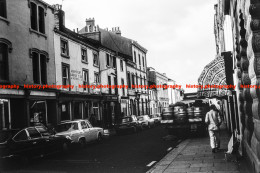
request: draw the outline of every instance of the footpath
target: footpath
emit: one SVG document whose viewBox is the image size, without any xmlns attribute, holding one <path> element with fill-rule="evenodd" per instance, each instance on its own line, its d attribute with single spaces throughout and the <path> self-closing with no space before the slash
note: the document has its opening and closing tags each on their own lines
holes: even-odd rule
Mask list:
<svg viewBox="0 0 260 173">
<path fill-rule="evenodd" d="M 147 173 L 184 173 L 184 172 L 188 173 L 192 172 L 205 173 L 252 173 L 245 160 L 243 159 L 237 162 L 235 159 L 227 161 L 225 157 L 225 152 L 227 151 L 228 143 L 230 139 L 230 136 L 222 126 L 220 134 L 221 138 L 221 144 L 220 151 L 216 153 L 212 153 L 209 143 L 209 137 L 201 137 L 186 139 L 170 152 L 160 161 L 149 170 L 148 169 Z"/>
</svg>

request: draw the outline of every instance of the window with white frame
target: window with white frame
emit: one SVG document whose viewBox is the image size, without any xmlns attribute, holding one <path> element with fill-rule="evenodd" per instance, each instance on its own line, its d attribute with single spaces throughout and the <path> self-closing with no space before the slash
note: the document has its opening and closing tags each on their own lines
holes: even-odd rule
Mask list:
<svg viewBox="0 0 260 173">
<path fill-rule="evenodd" d="M 94 72 L 94 83 L 99 83 L 100 79 L 99 81 L 99 73 L 98 72 Z"/>
<path fill-rule="evenodd" d="M 98 53 L 94 52 L 93 53 L 93 65 L 98 66 L 99 66 L 99 62 Z"/>
<path fill-rule="evenodd" d="M 68 64 L 66 64 L 62 63 L 62 85 L 70 85 L 70 68 Z"/>
<path fill-rule="evenodd" d="M 88 89 L 90 89 L 85 86 L 89 84 L 89 79 L 88 70 L 83 69 L 82 73 L 83 85 L 86 87 L 83 87 L 83 91 L 85 92 L 89 92 L 88 91 Z"/>
<path fill-rule="evenodd" d="M 81 55 L 82 61 L 87 63 L 88 62 L 87 55 L 87 49 L 82 48 L 81 51 Z"/>
<path fill-rule="evenodd" d="M 63 55 L 67 57 L 69 56 L 69 52 L 68 41 L 64 39 L 61 39 L 61 43 L 60 41 L 61 47 L 61 55 Z"/>
</svg>

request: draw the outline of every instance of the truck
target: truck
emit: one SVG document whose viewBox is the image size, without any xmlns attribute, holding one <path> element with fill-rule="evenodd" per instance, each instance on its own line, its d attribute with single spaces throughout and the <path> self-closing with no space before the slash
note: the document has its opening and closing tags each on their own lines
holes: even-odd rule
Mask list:
<svg viewBox="0 0 260 173">
<path fill-rule="evenodd" d="M 171 105 L 169 105 L 169 107 L 164 108 L 162 112 L 162 117 L 161 124 L 164 124 L 165 127 L 169 134 L 169 135 L 173 135 L 178 137 L 181 138 L 185 138 L 189 136 L 190 134 L 197 135 L 201 136 L 206 134 L 207 132 L 207 127 L 205 123 L 204 123 L 206 112 L 208 111 L 209 107 L 208 103 L 204 103 L 203 100 L 197 99 L 193 100 L 184 100 Z"/>
</svg>

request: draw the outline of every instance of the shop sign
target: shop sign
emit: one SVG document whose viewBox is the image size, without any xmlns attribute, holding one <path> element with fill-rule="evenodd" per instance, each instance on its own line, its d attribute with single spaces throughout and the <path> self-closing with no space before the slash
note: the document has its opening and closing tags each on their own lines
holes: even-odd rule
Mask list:
<svg viewBox="0 0 260 173">
<path fill-rule="evenodd" d="M 73 80 L 82 80 L 82 72 L 77 70 L 71 70 L 70 73 L 72 81 Z"/>
</svg>

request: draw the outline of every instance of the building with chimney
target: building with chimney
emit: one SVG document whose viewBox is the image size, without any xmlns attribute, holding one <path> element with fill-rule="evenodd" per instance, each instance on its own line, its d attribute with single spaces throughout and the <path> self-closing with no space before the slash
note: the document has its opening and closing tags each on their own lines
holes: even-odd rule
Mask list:
<svg viewBox="0 0 260 173">
<path fill-rule="evenodd" d="M 103 29 L 96 25 L 93 19 L 87 19 L 86 26 L 79 31 L 79 33 L 88 38 L 95 39 L 101 43 L 100 54 L 100 60 L 102 59 L 106 65 L 102 67 L 104 71 L 111 67 L 110 62 L 116 62 L 115 65 L 116 67 L 114 72 L 111 68 L 112 73 L 108 73 L 111 74 L 117 74 L 114 78 L 114 84 L 124 86 L 128 86 L 128 88 L 122 88 L 115 91 L 118 95 L 118 98 L 120 105 L 121 116 L 132 115 L 142 115 L 147 113 L 147 106 L 148 95 L 144 91 L 147 89 L 140 89 L 130 86 L 131 84 L 135 84 L 139 83 L 144 85 L 146 82 L 146 54 L 147 50 L 134 41 L 125 37 L 121 36 L 121 32 L 119 27 L 112 28 L 109 32 L 108 29 Z M 111 77 L 106 73 L 104 73 L 104 77 L 100 78 L 108 79 Z M 136 56 L 139 56 L 138 62 Z"/>
<path fill-rule="evenodd" d="M 29 87 L 29 85 L 52 85 L 56 83 L 54 73 L 55 67 L 53 38 L 54 18 L 54 8 L 48 4 L 40 0 L 11 0 L 13 1 L 2 0 L 0 6 L 0 26 L 1 30 L 0 35 L 0 83 L 1 87 L 0 92 L 0 130 L 14 128 L 19 128 L 31 125 L 35 122 L 40 122 L 46 124 L 56 122 L 55 114 L 56 112 L 56 100 L 57 94 L 55 89 L 38 89 L 34 87 Z M 4 88 L 5 85 L 14 86 L 19 86 L 19 88 Z"/>
</svg>

